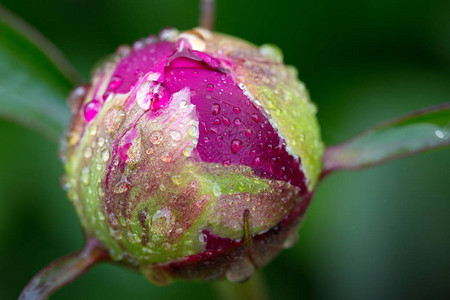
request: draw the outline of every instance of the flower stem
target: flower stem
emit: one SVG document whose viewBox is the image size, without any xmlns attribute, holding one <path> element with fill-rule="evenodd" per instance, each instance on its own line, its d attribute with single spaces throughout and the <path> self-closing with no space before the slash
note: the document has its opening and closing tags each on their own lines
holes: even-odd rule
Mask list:
<svg viewBox="0 0 450 300">
<path fill-rule="evenodd" d="M 218 299 L 225 300 L 269 300 L 270 297 L 261 273 L 257 271 L 252 277 L 252 278 L 244 283 L 233 283 L 228 281 L 224 281 L 218 282 L 214 284 L 216 291 L 218 295 Z"/>
<path fill-rule="evenodd" d="M 323 177 L 330 173 L 341 170 L 350 170 L 367 168 L 388 162 L 403 157 L 419 153 L 433 149 L 450 146 L 450 102 L 436 106 L 427 108 L 407 114 L 398 118 L 377 125 L 363 132 L 351 139 L 343 143 L 336 145 L 327 147 L 323 157 L 323 163 L 324 167 L 321 177 Z"/>
<path fill-rule="evenodd" d="M 199 25 L 204 28 L 211 30 L 215 29 L 214 28 L 215 20 L 215 0 L 200 0 L 200 8 Z"/>
<path fill-rule="evenodd" d="M 103 249 L 100 243 L 95 238 L 89 238 L 81 251 L 67 255 L 51 263 L 34 276 L 19 296 L 19 300 L 35 300 L 46 299 L 56 290 L 62 286 L 71 282 L 83 274 L 96 263 L 100 261 L 109 259 L 109 255 L 107 251 Z"/>
</svg>

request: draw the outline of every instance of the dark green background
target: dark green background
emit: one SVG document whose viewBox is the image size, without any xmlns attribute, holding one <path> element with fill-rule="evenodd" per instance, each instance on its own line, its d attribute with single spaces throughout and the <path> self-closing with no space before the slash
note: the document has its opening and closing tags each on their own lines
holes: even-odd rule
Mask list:
<svg viewBox="0 0 450 300">
<path fill-rule="evenodd" d="M 279 45 L 284 51 L 286 63 L 296 66 L 318 107 L 324 141 L 328 144 L 339 142 L 372 124 L 413 110 L 450 100 L 450 0 L 420 1 L 405 0 L 299 1 L 266 1 L 218 0 L 217 30 L 241 37 L 257 44 L 269 42 Z M 366 171 L 336 174 L 326 179 L 318 189 L 295 247 L 284 252 L 262 271 L 271 297 L 282 299 L 450 299 L 450 150 L 444 149 L 408 158 Z M 39 269 L 57 257 L 82 247 L 82 236 L 75 213 L 57 182 L 63 171 L 57 156 L 57 148 L 33 132 L 4 121 L 0 121 L 0 299 L 15 299 L 24 285 Z M 87 79 L 91 67 L 101 56 L 113 52 L 119 44 L 128 43 L 169 26 L 186 29 L 197 25 L 197 1 L 53 0 L 1 0 L 2 4 L 24 18 L 56 44 Z M 163 289 L 149 284 L 140 274 L 111 265 L 100 265 L 95 267 L 84 276 L 55 294 L 52 299 L 208 299 L 216 296 L 211 285 L 199 283 L 176 283 Z"/>
</svg>

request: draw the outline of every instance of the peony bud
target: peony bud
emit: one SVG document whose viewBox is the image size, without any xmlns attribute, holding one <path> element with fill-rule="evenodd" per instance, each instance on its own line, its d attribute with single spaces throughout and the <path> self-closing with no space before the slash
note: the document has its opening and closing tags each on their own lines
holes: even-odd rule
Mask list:
<svg viewBox="0 0 450 300">
<path fill-rule="evenodd" d="M 153 282 L 164 284 L 174 279 L 210 280 L 225 277 L 232 281 L 241 281 L 250 277 L 255 269 L 266 264 L 283 248 L 290 246 L 295 240 L 298 225 L 308 205 L 320 172 L 323 147 L 315 115 L 316 109 L 302 83 L 298 82 L 295 68 L 284 66 L 281 52 L 272 45 L 257 47 L 238 39 L 198 28 L 181 34 L 174 30 L 163 30 L 160 35 L 136 42 L 132 47 L 121 46 L 114 55 L 93 71 L 91 85 L 76 89 L 69 100 L 74 115 L 66 138 L 65 161 L 69 196 L 75 207 L 87 236 L 97 238 L 109 252 L 113 260 L 140 270 Z"/>
</svg>

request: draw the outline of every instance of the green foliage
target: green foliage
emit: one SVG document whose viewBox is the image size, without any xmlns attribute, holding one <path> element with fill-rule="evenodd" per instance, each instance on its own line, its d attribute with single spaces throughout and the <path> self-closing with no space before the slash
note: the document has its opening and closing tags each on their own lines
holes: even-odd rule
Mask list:
<svg viewBox="0 0 450 300">
<path fill-rule="evenodd" d="M 40 132 L 56 142 L 67 125 L 70 117 L 70 113 L 64 100 L 74 83 L 70 77 L 75 78 L 74 73 L 60 56 L 59 52 L 47 41 L 30 27 L 16 18 L 0 6 L 0 116 L 15 121 Z"/>
</svg>

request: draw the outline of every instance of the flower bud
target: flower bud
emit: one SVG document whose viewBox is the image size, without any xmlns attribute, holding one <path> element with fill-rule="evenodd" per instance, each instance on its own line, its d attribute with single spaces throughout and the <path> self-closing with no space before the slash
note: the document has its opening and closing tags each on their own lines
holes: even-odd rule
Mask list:
<svg viewBox="0 0 450 300">
<path fill-rule="evenodd" d="M 323 148 L 315 115 L 316 109 L 302 83 L 298 81 L 295 68 L 283 65 L 281 52 L 271 44 L 257 47 L 239 39 L 198 28 L 182 33 L 166 29 L 157 36 L 138 41 L 131 47 L 121 46 L 114 55 L 93 70 L 91 85 L 77 88 L 68 99 L 74 115 L 66 138 L 65 159 L 69 196 L 75 207 L 86 234 L 99 240 L 110 253 L 113 260 L 140 270 L 153 282 L 164 284 L 173 279 L 211 280 L 225 277 L 232 281 L 242 281 L 250 277 L 254 270 L 270 261 L 281 249 L 290 246 L 295 240 L 298 225 L 307 207 L 320 172 L 320 162 Z"/>
</svg>

